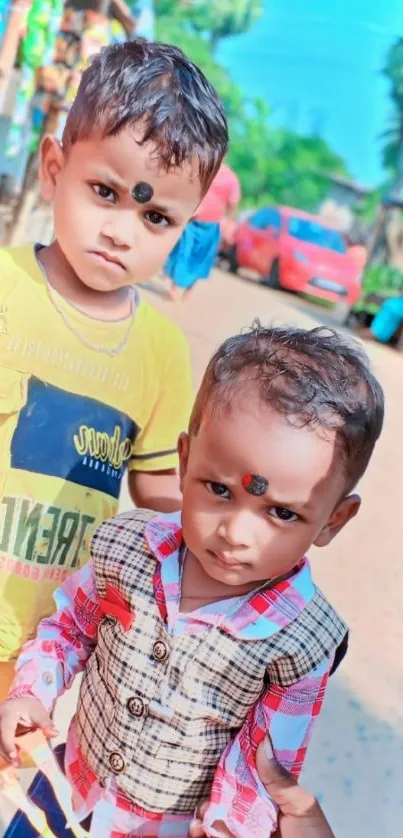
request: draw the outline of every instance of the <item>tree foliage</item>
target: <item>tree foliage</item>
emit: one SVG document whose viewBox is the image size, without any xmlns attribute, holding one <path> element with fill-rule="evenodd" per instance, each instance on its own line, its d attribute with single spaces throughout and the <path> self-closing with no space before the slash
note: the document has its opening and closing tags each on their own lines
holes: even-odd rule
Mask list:
<svg viewBox="0 0 403 838">
<path fill-rule="evenodd" d="M 190 7 L 189 12 L 192 24 L 195 30 L 202 34 L 206 34 L 214 51 L 220 39 L 230 36 L 241 34 L 249 29 L 258 20 L 262 13 L 262 0 L 211 0 L 207 2 L 203 0 L 193 0 Z"/>
<path fill-rule="evenodd" d="M 175 18 L 186 18 L 186 25 L 209 40 L 210 46 L 214 49 L 218 42 L 223 38 L 240 34 L 247 31 L 259 18 L 263 11 L 262 0 L 178 0 L 156 0 L 155 5 L 156 12 L 159 17 L 168 16 Z"/>
<path fill-rule="evenodd" d="M 157 35 L 159 39 L 179 45 L 203 71 L 217 89 L 225 105 L 230 127 L 230 144 L 229 161 L 240 176 L 244 205 L 255 206 L 267 203 L 284 203 L 315 212 L 328 190 L 327 174 L 348 175 L 343 159 L 331 150 L 323 138 L 316 136 L 301 136 L 291 130 L 281 129 L 272 125 L 270 105 L 262 98 L 250 98 L 232 79 L 227 69 L 217 62 L 214 51 L 217 41 L 229 35 L 239 34 L 249 28 L 261 12 L 261 0 L 181 0 L 155 0 L 157 19 Z"/>
<path fill-rule="evenodd" d="M 399 38 L 391 47 L 388 54 L 386 64 L 383 71 L 389 82 L 390 86 L 390 95 L 392 102 L 392 112 L 388 127 L 382 136 L 385 141 L 383 152 L 383 162 L 386 169 L 395 177 L 402 176 L 403 172 L 403 38 Z"/>
</svg>

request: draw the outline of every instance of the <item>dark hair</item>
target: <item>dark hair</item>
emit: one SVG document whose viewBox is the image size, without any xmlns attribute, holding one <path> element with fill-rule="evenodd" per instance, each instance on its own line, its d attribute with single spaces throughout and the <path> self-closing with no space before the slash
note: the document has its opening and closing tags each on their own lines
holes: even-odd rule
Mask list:
<svg viewBox="0 0 403 838">
<path fill-rule="evenodd" d="M 141 39 L 105 48 L 95 56 L 83 75 L 77 94 L 69 113 L 63 135 L 63 145 L 67 149 L 74 143 L 95 136 L 105 137 L 115 135 L 125 127 L 144 121 L 143 143 L 151 141 L 162 165 L 167 169 L 180 166 L 195 155 L 198 159 L 202 193 L 206 192 L 219 168 L 228 146 L 228 130 L 223 106 L 215 90 L 202 73 L 178 47 Z"/>
<path fill-rule="evenodd" d="M 252 387 L 263 401 L 299 427 L 334 429 L 340 449 L 349 490 L 357 483 L 365 471 L 382 428 L 384 412 L 384 400 L 382 388 L 371 371 L 367 357 L 356 342 L 346 339 L 334 331 L 321 327 L 308 330 L 297 328 L 263 328 L 256 322 L 250 330 L 230 338 L 223 343 L 209 363 L 194 405 L 189 428 L 191 434 L 197 434 L 205 411 L 227 411 L 245 401 L 245 388 Z"/>
</svg>

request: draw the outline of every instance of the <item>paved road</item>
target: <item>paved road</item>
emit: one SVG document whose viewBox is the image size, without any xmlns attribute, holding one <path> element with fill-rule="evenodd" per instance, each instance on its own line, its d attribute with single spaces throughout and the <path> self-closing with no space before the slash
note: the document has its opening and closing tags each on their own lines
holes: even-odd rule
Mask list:
<svg viewBox="0 0 403 838">
<path fill-rule="evenodd" d="M 352 631 L 350 652 L 341 672 L 333 679 L 324 710 L 313 741 L 303 779 L 321 798 L 338 838 L 396 838 L 403 834 L 403 572 L 402 568 L 403 448 L 401 440 L 403 424 L 403 356 L 382 347 L 370 346 L 369 352 L 386 392 L 387 402 L 386 425 L 369 473 L 362 482 L 363 509 L 360 515 L 326 551 L 313 551 L 312 556 L 316 579 L 351 626 Z M 186 303 L 171 304 L 162 298 L 162 283 L 157 283 L 144 293 L 156 306 L 174 319 L 186 332 L 190 342 L 196 385 L 209 357 L 222 339 L 252 322 L 258 316 L 262 322 L 289 323 L 309 326 L 332 319 L 329 314 L 294 297 L 262 288 L 251 282 L 216 272 L 210 283 L 201 283 Z M 71 692 L 61 703 L 58 714 L 62 727 L 75 703 Z M 122 499 L 123 507 L 129 505 L 126 494 Z"/>
</svg>

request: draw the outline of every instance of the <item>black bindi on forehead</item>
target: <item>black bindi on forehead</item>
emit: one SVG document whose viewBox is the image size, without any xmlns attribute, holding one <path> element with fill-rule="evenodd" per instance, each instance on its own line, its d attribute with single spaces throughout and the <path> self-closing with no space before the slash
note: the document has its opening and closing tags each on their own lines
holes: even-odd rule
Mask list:
<svg viewBox="0 0 403 838">
<path fill-rule="evenodd" d="M 263 496 L 267 492 L 268 486 L 268 480 L 264 477 L 260 475 L 252 474 L 246 474 L 242 479 L 242 484 L 246 491 L 252 495 L 259 496 Z"/>
<path fill-rule="evenodd" d="M 146 182 L 138 182 L 133 188 L 131 193 L 134 200 L 139 203 L 143 204 L 148 202 L 152 199 L 153 195 L 153 189 L 151 185 Z"/>
</svg>

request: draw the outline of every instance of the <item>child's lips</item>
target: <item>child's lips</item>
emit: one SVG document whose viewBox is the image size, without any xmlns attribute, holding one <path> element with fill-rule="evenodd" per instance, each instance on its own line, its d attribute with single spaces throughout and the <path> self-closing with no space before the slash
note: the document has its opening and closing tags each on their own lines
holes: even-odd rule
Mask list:
<svg viewBox="0 0 403 838">
<path fill-rule="evenodd" d="M 245 563 L 234 557 L 230 556 L 220 553 L 213 553 L 214 557 L 218 564 L 222 567 L 226 569 L 237 569 L 243 567 Z"/>
<path fill-rule="evenodd" d="M 122 262 L 116 257 L 109 253 L 105 251 L 99 251 L 93 250 L 89 251 L 90 255 L 91 255 L 104 262 L 112 266 L 115 266 L 122 270 L 126 270 L 126 269 Z"/>
</svg>

